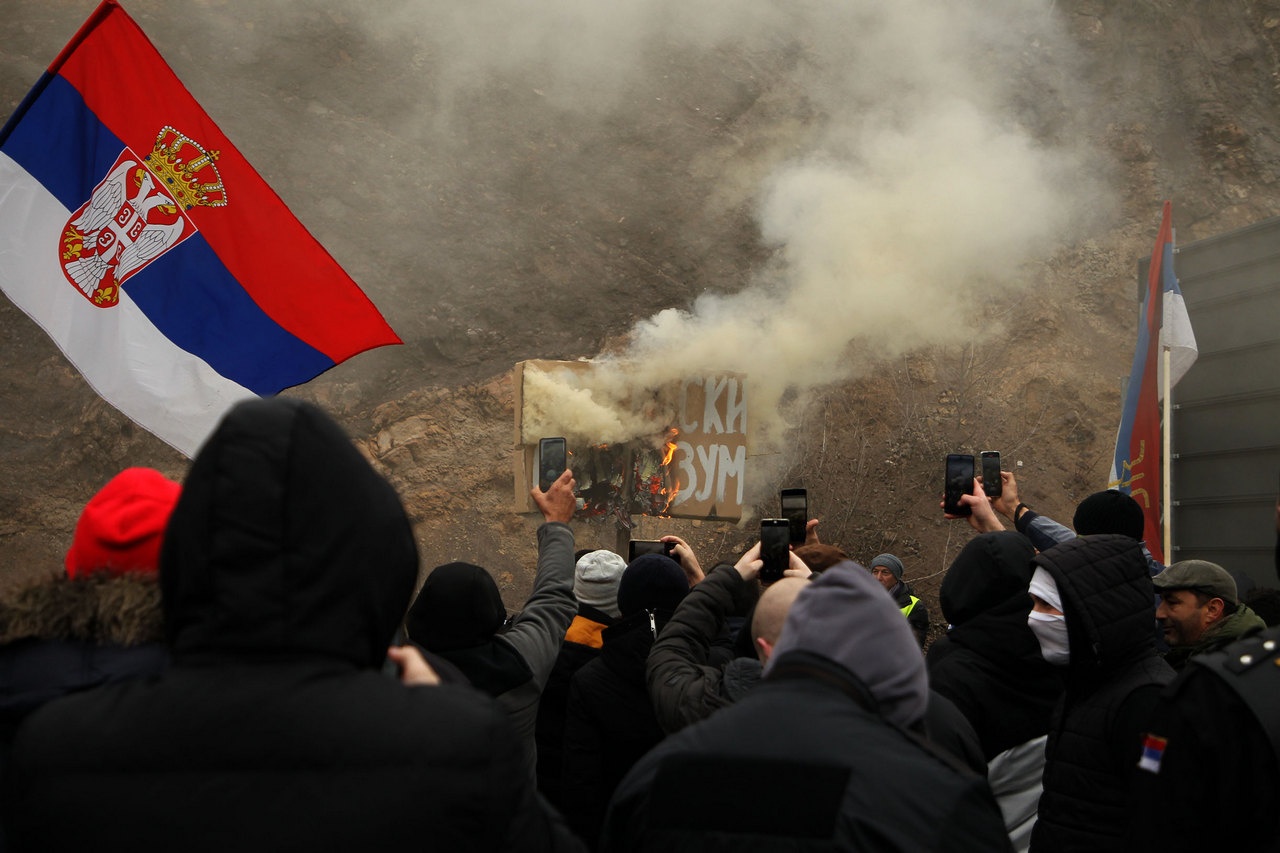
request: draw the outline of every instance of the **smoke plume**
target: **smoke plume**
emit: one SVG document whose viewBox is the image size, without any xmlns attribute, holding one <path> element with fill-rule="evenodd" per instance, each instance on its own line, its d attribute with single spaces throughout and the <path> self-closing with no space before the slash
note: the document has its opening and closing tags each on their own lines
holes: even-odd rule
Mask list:
<svg viewBox="0 0 1280 853">
<path fill-rule="evenodd" d="M 624 352 L 600 358 L 589 380 L 572 371 L 532 375 L 524 389 L 531 407 L 560 419 L 562 428 L 541 424 L 547 433 L 590 430 L 600 441 L 651 433 L 664 425 L 628 413 L 626 401 L 636 390 L 655 388 L 695 372 L 729 370 L 747 374 L 753 453 L 774 452 L 811 391 L 870 370 L 865 353 L 886 360 L 926 347 L 975 341 L 985 306 L 1031 290 L 1036 280 L 1028 265 L 1049 255 L 1083 225 L 1084 217 L 1106 215 L 1110 202 L 1095 174 L 1099 168 L 1072 131 L 1071 55 L 1045 4 L 1018 2 L 955 3 L 914 0 L 891 3 L 870 2 L 712 5 L 705 18 L 669 3 L 633 4 L 631 16 L 619 20 L 612 9 L 577 3 L 562 6 L 516 46 L 505 42 L 505 60 L 565 58 L 555 79 L 584 104 L 605 105 L 633 67 L 626 63 L 658 44 L 700 39 L 704 49 L 796 50 L 793 89 L 810 119 L 777 146 L 723 174 L 725 185 L 748 185 L 761 238 L 771 257 L 738 292 L 701 294 L 687 307 L 663 310 L 634 325 Z M 569 46 L 583 32 L 594 33 L 582 50 Z"/>
</svg>

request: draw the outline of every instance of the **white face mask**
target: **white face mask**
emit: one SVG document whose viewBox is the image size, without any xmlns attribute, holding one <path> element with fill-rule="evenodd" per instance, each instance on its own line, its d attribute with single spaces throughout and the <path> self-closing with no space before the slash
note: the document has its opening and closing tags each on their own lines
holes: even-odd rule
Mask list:
<svg viewBox="0 0 1280 853">
<path fill-rule="evenodd" d="M 1043 613 L 1032 610 L 1028 616 L 1028 626 L 1035 635 L 1040 645 L 1042 657 L 1050 664 L 1061 666 L 1069 663 L 1069 650 L 1068 633 L 1064 615 Z"/>
</svg>

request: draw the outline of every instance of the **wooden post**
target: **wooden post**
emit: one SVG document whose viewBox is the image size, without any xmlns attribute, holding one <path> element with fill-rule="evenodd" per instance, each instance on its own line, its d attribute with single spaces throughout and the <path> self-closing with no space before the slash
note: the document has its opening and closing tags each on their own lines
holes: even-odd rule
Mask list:
<svg viewBox="0 0 1280 853">
<path fill-rule="evenodd" d="M 615 552 L 627 559 L 629 544 L 634 523 L 631 512 L 632 506 L 632 496 L 635 486 L 634 478 L 635 458 L 635 448 L 628 448 L 622 488 L 623 502 L 621 509 L 622 513 L 618 515 L 615 522 L 616 526 Z"/>
</svg>

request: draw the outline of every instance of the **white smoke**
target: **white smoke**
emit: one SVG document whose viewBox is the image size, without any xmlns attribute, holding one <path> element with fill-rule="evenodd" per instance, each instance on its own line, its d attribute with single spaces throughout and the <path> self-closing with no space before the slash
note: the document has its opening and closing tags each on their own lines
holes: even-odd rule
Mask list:
<svg viewBox="0 0 1280 853">
<path fill-rule="evenodd" d="M 1111 206 L 1088 153 L 1070 135 L 1070 55 L 1045 4 L 1018 2 L 863 2 L 737 5 L 704 19 L 664 2 L 642 4 L 647 14 L 614 18 L 614 8 L 574 3 L 562 7 L 521 48 L 535 52 L 592 31 L 596 36 L 582 50 L 569 50 L 556 80 L 588 102 L 606 95 L 635 57 L 658 40 L 707 39 L 707 47 L 753 49 L 790 39 L 801 54 L 793 83 L 814 118 L 756 159 L 735 162 L 724 178 L 726 186 L 760 175 L 752 191 L 761 237 L 774 251 L 773 260 L 739 293 L 698 296 L 688 309 L 667 309 L 635 325 L 625 352 L 603 359 L 586 388 L 581 374 L 565 372 L 539 378 L 532 395 L 545 394 L 557 416 L 614 438 L 618 430 L 655 430 L 663 425 L 622 414 L 629 391 L 652 388 L 703 370 L 731 370 L 747 375 L 753 448 L 757 454 L 776 450 L 809 391 L 865 372 L 874 365 L 851 357 L 850 346 L 887 360 L 923 347 L 975 342 L 984 307 L 1035 286 L 1028 264 L 1052 253 L 1088 213 L 1104 217 Z M 1065 144 L 1045 139 L 1044 124 L 1065 125 Z M 619 412 L 599 427 L 601 410 Z"/>
<path fill-rule="evenodd" d="M 540 436 L 565 436 L 572 446 L 622 443 L 638 437 L 651 437 L 670 422 L 670 413 L 645 411 L 635 405 L 637 396 L 643 390 L 612 371 L 599 369 L 595 364 L 589 374 L 566 366 L 547 370 L 529 364 L 523 372 L 522 442 L 528 444 L 535 443 Z"/>
</svg>

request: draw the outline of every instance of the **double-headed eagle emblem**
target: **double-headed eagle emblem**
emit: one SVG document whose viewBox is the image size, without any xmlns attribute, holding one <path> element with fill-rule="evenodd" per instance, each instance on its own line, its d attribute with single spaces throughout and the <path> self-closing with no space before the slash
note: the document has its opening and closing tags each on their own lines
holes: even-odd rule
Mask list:
<svg viewBox="0 0 1280 853">
<path fill-rule="evenodd" d="M 122 284 L 130 277 L 198 230 L 187 212 L 196 207 L 224 207 L 228 201 L 216 163 L 220 152 L 210 151 L 168 125 L 159 132 L 151 153 L 141 158 L 127 146 L 88 199 L 68 220 L 61 237 L 61 266 L 67 278 L 95 307 L 110 308 L 118 303 Z"/>
</svg>

